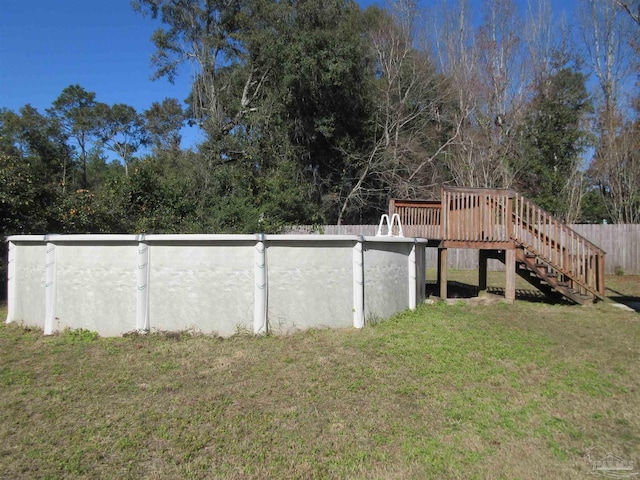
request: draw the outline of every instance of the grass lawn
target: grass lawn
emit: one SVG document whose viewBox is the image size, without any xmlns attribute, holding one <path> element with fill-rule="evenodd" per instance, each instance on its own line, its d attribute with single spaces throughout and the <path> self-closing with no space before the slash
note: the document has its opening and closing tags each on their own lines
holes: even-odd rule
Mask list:
<svg viewBox="0 0 640 480">
<path fill-rule="evenodd" d="M 586 478 L 592 467 L 584 457 L 590 447 L 593 460 L 612 452 L 640 467 L 640 314 L 618 309 L 607 302 L 585 307 L 518 301 L 511 305 L 427 305 L 362 330 L 315 330 L 289 336 L 255 337 L 241 334 L 227 340 L 183 334 L 156 334 L 103 339 L 84 331 L 69 331 L 49 337 L 16 325 L 0 325 L 0 478 L 367 478 L 467 478 Z M 622 298 L 640 298 L 640 277 L 607 277 L 608 294 Z M 476 279 L 477 275 L 451 271 L 451 278 L 464 283 Z M 491 274 L 490 285 L 498 284 L 505 274 Z"/>
</svg>

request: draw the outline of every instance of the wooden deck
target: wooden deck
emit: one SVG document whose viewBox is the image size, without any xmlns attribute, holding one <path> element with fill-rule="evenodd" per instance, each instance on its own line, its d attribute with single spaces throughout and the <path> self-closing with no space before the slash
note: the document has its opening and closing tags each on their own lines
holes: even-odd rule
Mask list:
<svg viewBox="0 0 640 480">
<path fill-rule="evenodd" d="M 488 258 L 497 258 L 504 262 L 506 267 L 506 281 L 505 298 L 511 302 L 515 297 L 515 279 L 516 273 L 549 295 L 560 295 L 576 303 L 584 304 L 604 298 L 604 264 L 605 252 L 542 209 L 512 190 L 459 188 L 444 187 L 440 202 L 417 200 L 390 200 L 389 217 L 396 213 L 400 216 L 404 235 L 430 239 L 430 245 L 438 248 L 438 275 L 441 296 L 447 298 L 447 248 L 479 249 L 480 253 L 479 283 L 481 290 L 486 284 L 486 263 Z"/>
</svg>

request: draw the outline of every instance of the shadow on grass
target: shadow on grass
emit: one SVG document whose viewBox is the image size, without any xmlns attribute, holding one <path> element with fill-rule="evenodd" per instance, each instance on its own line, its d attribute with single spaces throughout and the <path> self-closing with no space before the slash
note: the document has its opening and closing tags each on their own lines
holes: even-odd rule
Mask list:
<svg viewBox="0 0 640 480">
<path fill-rule="evenodd" d="M 553 298 L 548 296 L 536 289 L 516 289 L 516 299 L 530 302 L 551 304 L 558 305 L 572 305 L 572 302 L 562 298 Z M 479 293 L 479 288 L 475 285 L 458 281 L 449 280 L 447 288 L 448 298 L 459 298 L 463 299 L 477 297 Z M 627 306 L 640 314 L 640 296 L 630 296 L 612 288 L 606 286 L 606 296 L 613 301 Z M 427 281 L 426 286 L 426 291 L 427 297 L 431 295 L 439 296 L 439 289 L 436 281 Z M 504 296 L 506 290 L 502 287 L 488 286 L 487 292 L 495 295 Z"/>
<path fill-rule="evenodd" d="M 607 297 L 613 301 L 627 306 L 640 314 L 640 297 L 636 296 L 628 296 L 621 292 L 606 286 Z"/>
<path fill-rule="evenodd" d="M 571 303 L 563 299 L 552 298 L 548 296 L 536 289 L 516 289 L 516 299 L 521 300 L 538 303 L 557 304 L 563 304 L 570 305 Z M 462 282 L 449 280 L 447 284 L 447 288 L 448 298 L 470 298 L 477 297 L 480 291 L 478 286 Z M 437 281 L 427 281 L 426 288 L 427 297 L 431 295 L 438 296 L 439 292 Z M 486 291 L 491 294 L 505 296 L 505 289 L 502 287 L 489 286 Z"/>
</svg>

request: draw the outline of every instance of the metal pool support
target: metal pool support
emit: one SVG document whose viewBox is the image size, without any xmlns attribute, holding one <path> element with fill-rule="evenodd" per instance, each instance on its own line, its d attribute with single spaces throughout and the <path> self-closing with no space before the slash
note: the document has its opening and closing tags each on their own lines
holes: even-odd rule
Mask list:
<svg viewBox="0 0 640 480">
<path fill-rule="evenodd" d="M 258 241 L 255 246 L 254 252 L 254 316 L 253 331 L 257 334 L 266 334 L 268 327 L 267 321 L 268 313 L 268 285 L 266 255 L 266 246 L 264 242 L 264 234 L 258 235 Z"/>
<path fill-rule="evenodd" d="M 144 241 L 144 234 L 139 235 L 137 262 L 137 284 L 136 307 L 136 330 L 141 333 L 148 332 L 150 327 L 149 322 L 149 278 L 150 274 L 149 253 L 149 246 Z"/>
<path fill-rule="evenodd" d="M 363 328 L 365 324 L 365 310 L 364 297 L 365 293 L 364 278 L 364 274 L 363 237 L 360 237 L 353 248 L 353 324 L 354 328 Z"/>
</svg>

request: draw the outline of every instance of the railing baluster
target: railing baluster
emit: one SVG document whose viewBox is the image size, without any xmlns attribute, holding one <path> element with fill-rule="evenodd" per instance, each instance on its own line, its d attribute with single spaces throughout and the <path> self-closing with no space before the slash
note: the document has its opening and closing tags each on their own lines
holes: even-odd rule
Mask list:
<svg viewBox="0 0 640 480">
<path fill-rule="evenodd" d="M 554 255 L 553 259 L 555 264 L 557 264 L 558 258 L 558 249 L 559 243 L 558 241 L 559 229 L 557 220 L 554 220 L 554 248 L 553 253 L 554 251 Z"/>
<path fill-rule="evenodd" d="M 472 195 L 472 204 L 473 206 L 471 212 L 471 216 L 473 219 L 473 226 L 472 230 L 473 234 L 473 240 L 475 241 L 479 240 L 478 231 L 480 230 L 478 222 L 479 218 L 478 217 L 478 210 L 479 212 L 478 203 L 479 199 L 478 195 Z"/>
<path fill-rule="evenodd" d="M 539 228 L 538 212 L 536 211 L 531 207 L 532 220 L 533 222 L 532 224 L 534 228 L 535 229 Z M 537 251 L 539 246 L 538 244 L 537 235 L 534 234 L 535 230 L 531 230 L 532 239 L 533 245 L 534 246 Z"/>
<path fill-rule="evenodd" d="M 458 192 L 455 196 L 454 208 L 453 213 L 455 219 L 454 221 L 456 224 L 456 231 L 454 237 L 456 240 L 460 238 L 462 233 L 460 224 L 461 219 L 460 215 L 461 209 L 461 200 L 460 195 Z"/>
<path fill-rule="evenodd" d="M 465 195 L 465 199 L 466 197 L 465 211 L 467 215 L 467 231 L 465 236 L 465 240 L 473 240 L 473 229 L 474 231 L 473 222 L 473 194 L 469 194 Z"/>
<path fill-rule="evenodd" d="M 548 216 L 545 211 L 543 216 L 544 220 L 544 224 L 543 239 L 544 250 L 543 254 L 547 259 L 550 252 L 550 245 L 549 232 L 548 225 L 549 221 Z"/>
<path fill-rule="evenodd" d="M 569 236 L 569 240 L 567 249 L 568 255 L 568 263 L 567 268 L 569 272 L 574 272 L 574 267 L 573 263 L 574 253 L 573 255 L 574 249 L 574 242 L 573 235 L 570 231 L 568 235 Z"/>
<path fill-rule="evenodd" d="M 520 207 L 519 227 L 519 231 L 517 232 L 516 233 L 516 237 L 524 231 L 522 223 L 523 221 L 524 205 L 519 195 L 516 197 Z"/>
<path fill-rule="evenodd" d="M 585 251 L 585 244 L 579 238 L 580 248 L 580 270 L 581 268 L 580 276 L 580 280 L 583 285 L 585 285 L 588 283 L 587 270 Z"/>
<path fill-rule="evenodd" d="M 465 240 L 467 237 L 468 224 L 468 220 L 466 217 L 467 212 L 466 205 L 466 195 L 460 193 L 460 205 L 461 227 L 461 234 L 458 240 Z"/>
<path fill-rule="evenodd" d="M 482 240 L 482 234 L 480 210 L 480 196 L 476 195 L 474 202 L 475 202 L 474 209 L 474 227 L 475 233 L 474 231 L 475 241 Z"/>
<path fill-rule="evenodd" d="M 508 207 L 505 201 L 505 195 L 501 195 L 496 198 L 496 202 L 494 202 L 494 212 L 497 214 L 496 231 L 495 230 L 496 239 L 501 240 L 505 240 L 504 236 L 504 232 L 508 222 L 507 217 L 507 209 Z"/>
<path fill-rule="evenodd" d="M 450 235 L 447 239 L 453 239 L 457 238 L 459 232 L 459 228 L 457 224 L 457 218 L 455 218 L 457 206 L 457 194 L 452 192 L 451 197 L 451 202 L 448 206 L 449 208 L 448 212 L 450 217 L 448 220 L 448 227 L 450 231 Z"/>
<path fill-rule="evenodd" d="M 576 274 L 576 266 L 577 268 L 576 261 L 576 250 L 577 252 L 576 243 L 576 239 L 574 234 L 572 232 L 571 236 L 572 240 L 571 244 L 572 246 L 571 250 L 572 254 L 572 266 L 571 270 L 574 275 Z"/>
<path fill-rule="evenodd" d="M 466 194 L 465 197 L 465 211 L 467 218 L 466 225 L 466 229 L 465 240 L 473 240 L 473 194 Z"/>
<path fill-rule="evenodd" d="M 533 221 L 533 217 L 530 205 L 528 201 L 527 202 L 527 222 L 528 226 L 527 230 L 529 245 L 533 247 L 535 242 L 534 238 L 533 231 L 534 226 Z"/>
<path fill-rule="evenodd" d="M 457 224 L 456 212 L 457 206 L 457 199 L 458 195 L 455 193 L 451 193 L 451 203 L 449 206 L 449 213 L 450 217 L 448 220 L 448 227 L 450 230 L 450 235 L 447 239 L 454 239 L 458 237 L 459 232 L 459 228 Z"/>
</svg>

